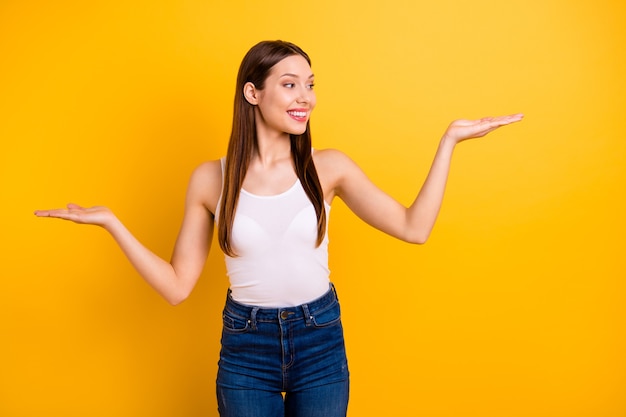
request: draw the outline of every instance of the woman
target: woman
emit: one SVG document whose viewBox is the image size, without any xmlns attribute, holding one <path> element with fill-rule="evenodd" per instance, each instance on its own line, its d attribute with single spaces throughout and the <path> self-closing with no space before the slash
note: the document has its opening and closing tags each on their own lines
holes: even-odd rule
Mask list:
<svg viewBox="0 0 626 417">
<path fill-rule="evenodd" d="M 329 278 L 327 254 L 327 227 L 330 205 L 337 195 L 358 216 L 373 227 L 404 241 L 421 244 L 426 241 L 433 227 L 441 205 L 454 146 L 463 140 L 483 136 L 501 126 L 521 120 L 521 114 L 470 121 L 454 121 L 444 133 L 429 173 L 414 202 L 407 208 L 376 187 L 352 160 L 337 150 L 312 150 L 309 120 L 316 103 L 309 57 L 297 45 L 280 41 L 265 41 L 254 46 L 243 59 L 238 73 L 232 131 L 226 158 L 201 164 L 192 174 L 187 191 L 185 214 L 170 262 L 163 260 L 144 247 L 107 207 L 84 208 L 71 203 L 64 209 L 35 211 L 36 216 L 59 218 L 104 227 L 113 237 L 141 276 L 171 304 L 179 304 L 190 294 L 205 264 L 215 224 L 218 228 L 218 239 L 225 256 L 230 283 L 226 304 L 217 385 L 218 406 L 221 416 L 346 416 L 349 378 L 337 297 Z"/>
</svg>

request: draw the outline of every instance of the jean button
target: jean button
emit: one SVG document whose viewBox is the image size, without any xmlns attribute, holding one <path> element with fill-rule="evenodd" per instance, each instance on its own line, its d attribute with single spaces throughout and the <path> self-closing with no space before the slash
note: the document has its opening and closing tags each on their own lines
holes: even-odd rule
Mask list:
<svg viewBox="0 0 626 417">
<path fill-rule="evenodd" d="M 280 318 L 284 320 L 286 320 L 289 316 L 289 312 L 287 311 L 282 311 L 280 314 Z"/>
</svg>

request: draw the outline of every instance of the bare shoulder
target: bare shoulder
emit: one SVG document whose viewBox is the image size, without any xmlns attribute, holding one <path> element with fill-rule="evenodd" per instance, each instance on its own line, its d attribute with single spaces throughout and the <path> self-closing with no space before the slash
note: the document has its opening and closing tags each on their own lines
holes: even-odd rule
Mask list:
<svg viewBox="0 0 626 417">
<path fill-rule="evenodd" d="M 213 160 L 202 163 L 194 169 L 191 175 L 188 188 L 188 201 L 191 203 L 200 203 L 206 207 L 211 213 L 214 213 L 221 193 L 222 183 L 222 172 L 220 160 Z"/>
<path fill-rule="evenodd" d="M 319 176 L 328 175 L 336 178 L 344 176 L 351 172 L 360 170 L 357 164 L 345 153 L 336 149 L 329 148 L 329 149 L 316 150 L 313 154 L 314 162 Z"/>
<path fill-rule="evenodd" d="M 205 161 L 195 168 L 192 174 L 192 178 L 197 178 L 195 177 L 203 178 L 206 180 L 210 180 L 214 181 L 217 180 L 221 183 L 221 162 L 218 158 L 218 160 Z"/>
<path fill-rule="evenodd" d="M 313 159 L 319 174 L 332 173 L 337 173 L 345 169 L 354 162 L 343 152 L 339 150 L 331 148 L 326 149 L 316 150 L 313 154 Z"/>
<path fill-rule="evenodd" d="M 352 172 L 359 169 L 350 157 L 340 150 L 334 149 L 322 149 L 316 150 L 313 154 L 313 158 L 320 182 L 324 191 L 325 198 L 329 203 L 338 192 L 346 178 L 350 177 Z"/>
</svg>

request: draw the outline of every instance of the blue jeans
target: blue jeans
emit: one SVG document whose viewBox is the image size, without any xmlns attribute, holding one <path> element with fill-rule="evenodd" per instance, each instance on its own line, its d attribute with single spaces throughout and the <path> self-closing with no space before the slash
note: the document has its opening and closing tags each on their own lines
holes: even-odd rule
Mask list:
<svg viewBox="0 0 626 417">
<path fill-rule="evenodd" d="M 309 303 L 294 307 L 273 309 L 244 305 L 236 302 L 228 295 L 223 315 L 222 345 L 217 380 L 217 399 L 220 416 L 225 417 L 346 417 L 349 392 L 349 376 L 338 300 L 333 284 L 325 295 Z"/>
</svg>

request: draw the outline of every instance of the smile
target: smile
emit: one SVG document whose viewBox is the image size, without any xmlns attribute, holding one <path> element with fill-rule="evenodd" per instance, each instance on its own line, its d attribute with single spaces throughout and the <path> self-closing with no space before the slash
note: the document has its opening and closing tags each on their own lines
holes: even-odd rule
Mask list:
<svg viewBox="0 0 626 417">
<path fill-rule="evenodd" d="M 306 120 L 306 117 L 308 113 L 305 111 L 298 111 L 295 110 L 291 111 L 286 112 L 293 118 L 300 121 Z"/>
</svg>

